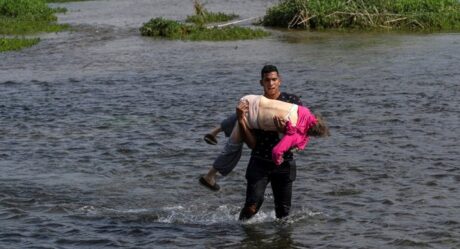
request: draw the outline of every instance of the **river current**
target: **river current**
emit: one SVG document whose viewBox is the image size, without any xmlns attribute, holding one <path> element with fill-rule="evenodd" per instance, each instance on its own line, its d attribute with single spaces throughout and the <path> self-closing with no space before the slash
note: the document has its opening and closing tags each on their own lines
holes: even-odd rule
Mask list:
<svg viewBox="0 0 460 249">
<path fill-rule="evenodd" d="M 267 29 L 273 35 L 259 40 L 223 42 L 200 42 L 178 41 L 141 37 L 137 29 L 152 16 L 183 20 L 194 11 L 191 1 L 167 0 L 111 0 L 79 2 L 53 5 L 67 8 L 70 12 L 59 15 L 59 22 L 72 24 L 72 30 L 55 34 L 42 34 L 39 45 L 20 51 L 0 54 L 0 248 L 348 248 L 460 248 L 460 145 L 458 141 L 460 132 L 460 35 L 453 33 L 418 34 L 309 32 Z M 233 111 L 237 100 L 243 95 L 263 93 L 259 81 L 262 65 L 277 64 L 282 78 L 282 90 L 301 96 L 305 105 L 322 114 L 330 124 L 332 137 L 312 140 L 306 150 L 297 154 L 297 179 L 294 184 L 292 214 L 286 221 L 275 220 L 271 190 L 267 189 L 265 202 L 256 218 L 242 223 L 237 220 L 245 195 L 245 171 L 250 151 L 246 147 L 240 164 L 229 176 L 219 179 L 222 191 L 212 192 L 197 184 L 199 175 L 206 172 L 225 140 L 221 133 L 217 147 L 205 144 L 201 137 Z M 263 15 L 276 1 L 248 0 L 209 0 L 206 6 L 211 11 L 234 12 L 245 18 Z"/>
</svg>

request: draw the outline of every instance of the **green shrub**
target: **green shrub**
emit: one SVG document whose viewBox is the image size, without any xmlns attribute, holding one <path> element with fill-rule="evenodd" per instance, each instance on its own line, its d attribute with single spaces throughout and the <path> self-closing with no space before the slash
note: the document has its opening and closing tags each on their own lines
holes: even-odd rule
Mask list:
<svg viewBox="0 0 460 249">
<path fill-rule="evenodd" d="M 145 36 L 162 37 L 170 39 L 195 40 L 209 40 L 214 41 L 235 40 L 239 40 L 260 38 L 268 35 L 269 33 L 259 29 L 252 29 L 243 27 L 229 26 L 222 28 L 209 28 L 199 25 L 184 24 L 176 21 L 163 19 L 164 18 L 155 18 L 144 24 L 140 29 L 141 34 Z"/>
<path fill-rule="evenodd" d="M 176 21 L 163 19 L 164 18 L 155 18 L 144 24 L 140 29 L 142 36 L 156 36 L 165 37 L 173 39 L 181 39 L 185 36 L 188 31 L 188 27 Z"/>
<path fill-rule="evenodd" d="M 144 24 L 140 29 L 141 34 L 145 36 L 162 37 L 170 39 L 193 40 L 195 41 L 200 40 L 221 41 L 230 40 L 240 40 L 261 38 L 269 35 L 269 33 L 260 29 L 253 29 L 244 27 L 230 26 L 226 26 L 221 28 L 217 27 L 207 27 L 203 24 L 217 22 L 223 22 L 231 20 L 239 16 L 232 14 L 227 14 L 219 12 L 215 13 L 209 12 L 205 9 L 203 4 L 198 0 L 194 0 L 195 15 L 191 16 L 188 16 L 186 20 L 189 24 L 179 23 L 181 22 L 159 18 L 155 18 Z"/>
</svg>

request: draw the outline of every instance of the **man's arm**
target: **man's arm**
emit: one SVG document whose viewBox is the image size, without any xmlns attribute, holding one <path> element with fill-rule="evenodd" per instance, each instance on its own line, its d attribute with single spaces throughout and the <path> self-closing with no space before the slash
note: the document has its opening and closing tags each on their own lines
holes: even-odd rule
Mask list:
<svg viewBox="0 0 460 249">
<path fill-rule="evenodd" d="M 247 144 L 249 148 L 254 149 L 256 144 L 256 140 L 254 135 L 252 133 L 248 126 L 247 116 L 246 114 L 248 111 L 248 103 L 241 100 L 236 109 L 238 123 L 241 133 L 243 141 Z"/>
</svg>

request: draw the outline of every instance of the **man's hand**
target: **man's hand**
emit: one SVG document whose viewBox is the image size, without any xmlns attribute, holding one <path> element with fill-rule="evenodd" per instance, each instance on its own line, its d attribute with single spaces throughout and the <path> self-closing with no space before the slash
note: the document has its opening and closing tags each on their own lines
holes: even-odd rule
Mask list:
<svg viewBox="0 0 460 249">
<path fill-rule="evenodd" d="M 246 115 L 249 109 L 249 105 L 247 100 L 244 100 L 239 102 L 237 108 L 236 106 L 236 111 L 237 117 L 239 122 L 245 122 L 247 118 L 247 115 Z"/>
<path fill-rule="evenodd" d="M 280 133 L 284 133 L 285 131 L 286 124 L 286 120 L 285 120 L 282 118 L 277 116 L 273 116 L 273 120 L 278 132 Z"/>
<path fill-rule="evenodd" d="M 244 100 L 239 102 L 237 107 L 236 108 L 236 112 L 238 120 L 238 124 L 240 129 L 243 140 L 251 149 L 255 149 L 256 142 L 255 138 L 251 132 L 249 128 L 248 123 L 247 114 L 249 110 L 249 104 L 247 100 Z"/>
</svg>

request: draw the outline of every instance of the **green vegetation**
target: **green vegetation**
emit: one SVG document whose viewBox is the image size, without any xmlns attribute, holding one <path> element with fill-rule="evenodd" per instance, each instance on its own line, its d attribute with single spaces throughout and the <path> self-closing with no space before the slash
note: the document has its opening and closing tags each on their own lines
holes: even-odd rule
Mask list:
<svg viewBox="0 0 460 249">
<path fill-rule="evenodd" d="M 45 2 L 40 0 L 0 0 L 0 15 L 6 17 L 26 19 L 30 20 L 49 21 L 56 21 L 56 17 L 53 14 L 53 10 L 47 6 Z"/>
<path fill-rule="evenodd" d="M 201 25 L 209 23 L 221 22 L 225 22 L 238 18 L 238 15 L 234 14 L 228 14 L 220 12 L 214 13 L 215 12 L 210 12 L 206 9 L 204 8 L 204 4 L 203 4 L 197 0 L 194 0 L 194 3 L 195 15 L 189 16 L 187 16 L 186 22 L 189 22 L 194 23 L 198 25 Z"/>
<path fill-rule="evenodd" d="M 362 29 L 366 30 L 377 29 L 418 30 L 426 30 L 430 31 L 439 30 L 460 30 L 460 1 L 456 0 L 283 0 L 277 5 L 268 10 L 262 22 L 265 26 L 271 26 L 320 30 L 323 29 Z"/>
<path fill-rule="evenodd" d="M 227 24 L 220 26 L 208 27 L 204 25 L 208 23 L 223 22 L 234 19 L 239 16 L 233 14 L 217 13 L 212 13 L 205 9 L 203 4 L 198 0 L 194 0 L 195 15 L 191 16 L 188 16 L 186 21 L 193 24 L 187 24 L 172 20 L 168 20 L 161 18 L 155 18 L 144 24 L 140 29 L 141 34 L 145 36 L 162 37 L 170 39 L 190 40 L 195 41 L 201 40 L 216 41 L 241 40 L 254 39 L 261 38 L 269 35 L 269 33 L 261 29 L 253 29 L 245 27 L 234 26 L 230 26 Z"/>
<path fill-rule="evenodd" d="M 54 12 L 55 13 L 66 13 L 68 11 L 67 8 L 61 7 L 57 7 L 52 9 Z"/>
<path fill-rule="evenodd" d="M 44 0 L 0 0 L 0 35 L 17 35 L 32 34 L 42 32 L 56 32 L 65 29 L 67 25 L 56 24 L 57 18 L 54 13 L 65 11 L 61 8 L 56 10 L 49 7 Z M 24 39 L 16 38 L 12 39 L 2 38 L 2 41 L 0 45 L 0 51 L 12 50 L 16 50 L 21 47 L 27 47 L 37 43 L 39 39 Z"/>
<path fill-rule="evenodd" d="M 260 38 L 268 35 L 268 33 L 260 29 L 253 29 L 234 26 L 230 26 L 219 28 L 209 28 L 199 25 L 190 25 L 181 23 L 177 21 L 160 18 L 155 18 L 144 24 L 140 29 L 141 34 L 144 36 L 162 37 L 170 39 L 193 40 L 193 41 L 200 40 L 220 41 L 229 40 L 239 40 Z"/>
<path fill-rule="evenodd" d="M 61 25 L 56 23 L 52 23 L 45 21 L 20 20 L 12 18 L 5 18 L 0 16 L 0 34 L 19 35 L 30 34 L 42 32 L 56 32 L 61 31 L 67 27 L 67 25 Z"/>
<path fill-rule="evenodd" d="M 72 2 L 85 1 L 87 0 L 46 0 L 46 2 L 51 3 L 57 3 Z"/>
<path fill-rule="evenodd" d="M 187 16 L 186 22 L 189 22 L 197 24 L 203 24 L 219 22 L 224 22 L 232 20 L 238 17 L 238 15 L 232 14 L 227 14 L 220 12 L 215 13 L 213 12 L 208 12 L 201 15 L 199 15 Z"/>
<path fill-rule="evenodd" d="M 0 52 L 8 51 L 19 50 L 23 48 L 32 46 L 38 43 L 40 39 L 39 38 L 29 39 L 9 38 L 0 38 Z"/>
</svg>

